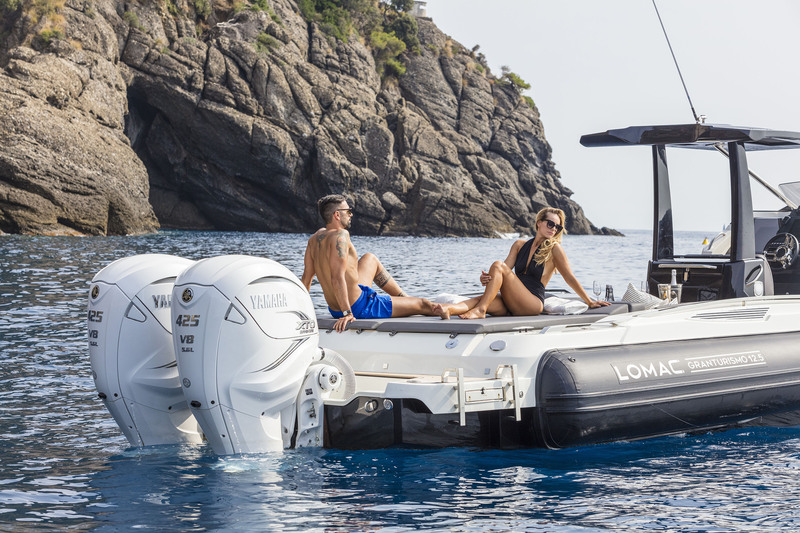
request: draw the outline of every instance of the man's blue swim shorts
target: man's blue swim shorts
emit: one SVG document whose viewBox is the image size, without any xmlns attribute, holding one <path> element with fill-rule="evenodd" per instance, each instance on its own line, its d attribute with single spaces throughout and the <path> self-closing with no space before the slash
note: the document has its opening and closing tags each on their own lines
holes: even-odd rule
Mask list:
<svg viewBox="0 0 800 533">
<path fill-rule="evenodd" d="M 359 285 L 362 290 L 362 294 L 351 307 L 353 315 L 358 319 L 383 318 L 390 318 L 392 314 L 392 305 L 391 296 L 387 295 L 379 295 L 370 287 Z M 337 319 L 343 316 L 342 312 L 332 310 L 329 306 L 329 310 L 332 316 Z"/>
</svg>

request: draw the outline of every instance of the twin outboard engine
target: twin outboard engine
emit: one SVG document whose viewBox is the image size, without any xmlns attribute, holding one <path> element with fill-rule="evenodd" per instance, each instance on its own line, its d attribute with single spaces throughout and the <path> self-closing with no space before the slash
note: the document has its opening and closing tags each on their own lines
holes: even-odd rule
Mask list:
<svg viewBox="0 0 800 533">
<path fill-rule="evenodd" d="M 137 446 L 191 442 L 202 442 L 202 433 L 188 406 L 181 387 L 172 342 L 171 294 L 175 278 L 194 262 L 170 255 L 150 254 L 120 259 L 103 269 L 93 278 L 90 288 L 88 311 L 88 340 L 93 377 L 100 397 L 131 444 Z"/>
<path fill-rule="evenodd" d="M 268 259 L 230 255 L 201 260 L 178 276 L 172 294 L 173 341 L 184 393 L 212 448 L 218 454 L 261 452 L 293 447 L 296 430 L 298 404 L 303 405 L 302 393 L 308 388 L 310 395 L 319 395 L 304 384 L 311 364 L 322 357 L 315 313 L 309 294 L 298 278 L 282 265 Z M 341 374 L 328 365 L 323 365 L 333 370 L 324 376 L 329 389 L 337 388 Z M 319 404 L 314 417 L 323 415 Z M 311 426 L 322 427 L 314 421 Z"/>
<path fill-rule="evenodd" d="M 98 273 L 91 283 L 88 317 L 89 352 L 98 394 L 133 446 L 208 441 L 217 455 L 281 450 L 286 447 L 323 446 L 323 401 L 337 391 L 352 395 L 356 378 L 349 364 L 336 351 L 320 349 L 315 311 L 308 292 L 296 276 L 275 261 L 249 256 L 221 256 L 195 262 L 173 256 L 152 254 L 119 259 Z"/>
</svg>

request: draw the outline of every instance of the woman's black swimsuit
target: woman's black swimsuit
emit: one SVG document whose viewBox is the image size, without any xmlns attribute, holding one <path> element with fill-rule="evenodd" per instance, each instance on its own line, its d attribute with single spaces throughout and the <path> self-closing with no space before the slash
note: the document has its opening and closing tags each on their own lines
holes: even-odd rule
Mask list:
<svg viewBox="0 0 800 533">
<path fill-rule="evenodd" d="M 530 239 L 522 247 L 519 252 L 514 266 L 515 274 L 529 291 L 543 302 L 545 298 L 545 289 L 542 283 L 541 278 L 544 271 L 544 264 L 537 265 L 533 256 L 528 264 L 528 260 L 534 239 Z"/>
</svg>

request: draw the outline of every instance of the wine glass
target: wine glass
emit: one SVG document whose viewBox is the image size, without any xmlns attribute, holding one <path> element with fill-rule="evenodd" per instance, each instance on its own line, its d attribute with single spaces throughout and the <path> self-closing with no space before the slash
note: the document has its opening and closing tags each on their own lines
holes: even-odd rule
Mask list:
<svg viewBox="0 0 800 533">
<path fill-rule="evenodd" d="M 641 292 L 648 293 L 649 293 L 648 286 L 648 282 L 646 281 L 642 281 L 641 280 L 640 285 Z"/>
<path fill-rule="evenodd" d="M 594 281 L 592 290 L 595 295 L 595 300 L 598 300 L 602 291 L 602 286 L 601 282 L 597 281 Z"/>
</svg>

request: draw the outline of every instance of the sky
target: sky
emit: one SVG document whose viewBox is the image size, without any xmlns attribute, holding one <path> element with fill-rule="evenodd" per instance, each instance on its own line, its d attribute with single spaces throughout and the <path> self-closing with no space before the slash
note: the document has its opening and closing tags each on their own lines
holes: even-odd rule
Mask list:
<svg viewBox="0 0 800 533">
<path fill-rule="evenodd" d="M 652 225 L 652 168 L 650 147 L 584 148 L 579 143 L 580 135 L 636 125 L 694 123 L 694 118 L 651 0 L 427 0 L 427 14 L 442 31 L 469 49 L 478 44 L 496 77 L 504 64 L 532 86 L 526 93 L 537 105 L 562 183 L 575 193 L 572 197 L 595 225 L 623 229 L 649 229 Z M 697 114 L 706 116 L 709 123 L 800 131 L 800 1 L 793 0 L 657 0 L 657 5 Z M 668 150 L 676 230 L 718 231 L 730 219 L 728 164 L 724 157 L 711 151 Z M 772 185 L 800 180 L 800 149 L 747 154 L 750 168 Z M 755 208 L 776 209 L 784 205 L 751 180 Z"/>
</svg>

